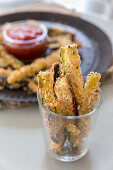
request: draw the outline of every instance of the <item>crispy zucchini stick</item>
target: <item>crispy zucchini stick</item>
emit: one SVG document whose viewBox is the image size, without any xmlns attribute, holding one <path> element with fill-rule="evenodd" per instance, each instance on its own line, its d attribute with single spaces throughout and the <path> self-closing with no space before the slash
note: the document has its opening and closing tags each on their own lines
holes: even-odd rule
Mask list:
<svg viewBox="0 0 113 170">
<path fill-rule="evenodd" d="M 5 59 L 4 58 L 0 58 L 0 68 L 6 68 L 8 65 L 9 67 L 9 65 Z"/>
<path fill-rule="evenodd" d="M 46 71 L 47 72 L 40 72 L 38 75 L 38 86 L 40 97 L 41 95 L 42 102 L 45 106 L 47 108 L 52 111 L 54 111 L 53 109 L 56 107 L 53 101 L 55 100 L 56 101 L 54 96 L 53 87 L 53 80 L 51 78 L 51 73 Z M 62 120 L 56 117 L 54 117 L 48 112 L 45 111 L 45 116 L 44 114 L 45 118 L 46 124 L 48 128 L 48 129 L 52 142 L 50 148 L 51 146 L 54 150 L 56 145 L 59 148 L 56 148 L 56 152 L 60 151 L 61 149 L 61 145 L 63 144 L 65 136 L 64 137 L 63 128 L 62 129 L 63 125 L 64 124 L 59 124 Z M 53 147 L 53 143 L 55 144 Z M 58 110 L 58 107 L 57 108 Z"/>
<path fill-rule="evenodd" d="M 62 154 L 62 151 L 63 147 L 62 146 L 62 141 L 60 144 L 55 142 L 52 140 L 51 139 L 50 146 L 51 150 L 55 153 Z"/>
<path fill-rule="evenodd" d="M 26 78 L 31 77 L 35 75 L 40 71 L 47 68 L 51 67 L 51 66 L 54 62 L 59 61 L 59 58 L 58 51 L 55 51 L 51 53 L 50 56 L 49 56 L 46 58 L 37 59 L 32 63 L 30 65 L 24 66 L 22 67 L 18 70 L 13 71 L 11 75 L 8 78 L 8 83 L 10 84 L 12 83 L 21 81 L 25 79 Z"/>
<path fill-rule="evenodd" d="M 56 82 L 55 86 L 54 90 L 55 88 L 55 93 L 58 100 L 63 100 L 66 106 L 67 104 L 68 108 L 68 113 L 67 111 L 65 111 L 67 108 L 65 108 L 64 113 L 65 112 L 67 112 L 67 114 L 71 115 L 72 116 L 76 115 L 77 109 L 75 105 L 75 97 L 72 89 L 68 81 L 68 80 L 67 76 L 63 76 L 65 77 L 59 77 Z M 70 109 L 70 113 L 69 114 L 69 109 Z"/>
<path fill-rule="evenodd" d="M 26 81 L 19 83 L 8 84 L 7 79 L 7 78 L 12 72 L 12 70 L 10 69 L 6 69 L 0 68 L 0 86 L 4 87 L 2 88 L 14 89 L 18 89 L 26 85 L 28 83 Z"/>
<path fill-rule="evenodd" d="M 55 108 L 55 112 L 58 114 L 60 114 L 66 116 L 74 116 L 75 114 L 75 109 L 72 104 L 73 103 L 68 102 L 70 101 L 59 100 L 61 99 L 57 99 L 53 101 L 53 104 Z"/>
<path fill-rule="evenodd" d="M 80 106 L 83 96 L 83 91 L 84 93 L 83 84 L 81 73 L 80 65 L 81 63 L 76 44 L 74 44 L 66 47 L 62 47 L 60 51 L 60 59 L 62 67 L 62 74 L 65 75 L 68 73 L 68 79 L 70 80 L 75 96 L 77 104 L 79 104 Z"/>
<path fill-rule="evenodd" d="M 23 65 L 23 63 L 12 55 L 7 52 L 4 48 L 5 47 L 0 46 L 0 56 L 5 59 L 9 66 L 10 64 L 14 69 L 18 69 L 22 67 Z"/>
<path fill-rule="evenodd" d="M 6 86 L 6 88 L 10 89 L 14 89 L 25 88 L 23 87 L 27 86 L 27 82 L 22 82 L 20 83 L 9 84 L 7 82 L 5 86 Z"/>
<path fill-rule="evenodd" d="M 48 47 L 53 49 L 57 48 L 61 48 L 59 47 L 69 45 L 73 43 L 72 39 L 72 35 L 70 34 L 66 34 L 68 35 L 60 35 L 56 37 L 49 37 L 48 42 L 48 44 L 49 42 Z"/>
<path fill-rule="evenodd" d="M 61 29 L 57 27 L 53 27 L 55 28 L 49 28 L 48 32 L 49 36 L 53 36 L 53 37 L 61 35 L 65 35 L 70 34 L 72 37 L 73 39 L 75 35 L 75 33 L 66 31 L 66 30 Z"/>
<path fill-rule="evenodd" d="M 66 137 L 70 142 L 74 148 L 81 144 L 80 132 L 78 128 L 77 129 L 76 125 L 70 123 L 68 124 L 67 124 L 64 130 L 65 130 Z"/>
<path fill-rule="evenodd" d="M 38 85 L 39 93 L 41 97 L 42 101 L 43 104 L 48 103 L 52 103 L 54 99 L 53 85 L 53 81 L 51 79 L 51 73 L 49 72 L 40 72 L 38 75 Z"/>
<path fill-rule="evenodd" d="M 0 76 L 6 76 L 6 77 L 10 75 L 12 72 L 12 70 L 8 69 L 0 68 Z"/>
<path fill-rule="evenodd" d="M 62 77 L 59 77 L 56 82 L 55 87 L 55 93 L 58 99 L 69 101 L 72 103 L 74 99 L 73 92 L 69 84 L 68 80 L 66 76 Z"/>
<path fill-rule="evenodd" d="M 100 91 L 100 89 L 99 88 L 101 75 L 98 73 L 91 72 L 88 76 L 87 76 L 85 85 L 84 90 L 85 88 L 84 95 L 84 99 L 82 100 L 82 104 L 80 106 L 78 111 L 79 113 L 79 115 L 83 115 L 88 113 L 91 112 L 94 106 L 94 101 L 98 99 L 98 94 Z M 88 134 L 90 127 L 90 117 L 85 117 L 87 118 L 82 118 L 80 119 L 76 122 L 77 126 L 81 132 L 81 137 L 86 137 Z"/>
<path fill-rule="evenodd" d="M 84 90 L 84 100 L 82 100 L 82 105 L 80 105 L 79 111 L 79 115 L 87 114 L 88 113 L 93 109 L 95 100 L 99 99 L 98 98 L 98 94 L 100 91 L 99 87 L 100 85 L 100 81 L 101 75 L 98 73 L 91 72 L 88 76 L 87 76 L 85 85 Z"/>
<path fill-rule="evenodd" d="M 12 73 L 8 78 L 8 83 L 11 84 L 12 83 L 21 81 L 28 77 L 32 77 L 33 76 L 38 72 L 46 67 L 46 64 L 45 59 L 41 58 L 43 59 L 39 59 L 37 63 L 32 63 L 34 64 L 24 66 L 19 69 L 21 70 L 16 70 L 12 72 Z"/>
</svg>

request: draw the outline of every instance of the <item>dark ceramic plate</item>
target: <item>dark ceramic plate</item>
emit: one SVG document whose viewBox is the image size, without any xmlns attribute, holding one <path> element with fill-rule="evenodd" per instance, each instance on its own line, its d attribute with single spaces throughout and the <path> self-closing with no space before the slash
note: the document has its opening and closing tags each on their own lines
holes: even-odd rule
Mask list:
<svg viewBox="0 0 113 170">
<path fill-rule="evenodd" d="M 15 13 L 7 15 L 1 16 L 0 17 L 0 24 L 2 24 L 6 22 L 11 22 L 19 20 L 31 19 L 40 20 L 44 22 L 48 27 L 57 26 L 61 27 L 66 30 L 75 32 L 75 37 L 82 42 L 83 46 L 83 47 L 79 49 L 81 51 L 82 55 L 82 63 L 81 65 L 82 73 L 85 77 L 90 71 L 95 71 L 100 73 L 103 74 L 109 66 L 112 59 L 112 46 L 110 41 L 107 35 L 100 29 L 96 26 L 80 18 L 74 16 L 45 12 L 22 12 L 20 13 Z M 16 102 L 36 102 L 36 95 L 29 95 L 21 90 L 2 90 L 4 91 L 0 91 L 0 100 Z M 88 46 L 91 48 L 86 48 Z"/>
</svg>

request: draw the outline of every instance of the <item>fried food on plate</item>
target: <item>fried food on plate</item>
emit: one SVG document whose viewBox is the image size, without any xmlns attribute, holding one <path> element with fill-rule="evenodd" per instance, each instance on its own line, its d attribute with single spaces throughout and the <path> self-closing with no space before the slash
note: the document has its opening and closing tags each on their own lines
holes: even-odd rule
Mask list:
<svg viewBox="0 0 113 170">
<path fill-rule="evenodd" d="M 20 68 L 24 65 L 23 62 L 22 62 L 12 55 L 7 52 L 2 45 L 1 47 L 0 45 L 0 57 L 6 60 L 6 63 L 11 66 L 15 69 L 19 69 Z"/>
<path fill-rule="evenodd" d="M 59 56 L 57 56 L 58 52 L 56 51 L 58 50 L 54 51 L 46 58 L 40 58 L 35 60 L 34 62 L 29 65 L 25 65 L 18 70 L 14 70 L 10 76 L 9 76 L 7 80 L 9 84 L 16 82 L 19 82 L 25 79 L 26 78 L 32 77 L 36 75 L 40 70 L 46 69 L 50 67 L 51 67 L 51 66 L 54 62 L 59 61 Z"/>
</svg>

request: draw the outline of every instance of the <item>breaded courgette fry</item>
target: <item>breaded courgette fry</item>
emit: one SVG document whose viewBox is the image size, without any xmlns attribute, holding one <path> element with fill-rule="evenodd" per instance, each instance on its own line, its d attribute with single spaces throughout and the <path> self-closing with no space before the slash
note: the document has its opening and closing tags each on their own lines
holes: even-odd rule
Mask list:
<svg viewBox="0 0 113 170">
<path fill-rule="evenodd" d="M 64 116 L 74 116 L 75 114 L 75 108 L 74 108 L 72 103 L 68 101 L 64 100 L 57 99 L 53 101 L 53 104 L 55 108 L 55 112 L 58 114 L 60 114 Z"/>
<path fill-rule="evenodd" d="M 22 67 L 24 65 L 23 62 L 22 62 L 16 58 L 12 55 L 7 52 L 2 45 L 1 47 L 0 45 L 0 56 L 5 59 L 9 66 L 10 64 L 14 69 L 18 69 Z"/>
<path fill-rule="evenodd" d="M 12 72 L 12 71 L 13 70 L 9 69 L 0 68 L 0 76 L 6 76 L 6 77 L 10 75 Z"/>
<path fill-rule="evenodd" d="M 72 89 L 69 83 L 67 76 L 63 76 L 65 77 L 59 77 L 56 82 L 54 89 L 55 89 L 55 92 L 57 99 L 63 101 L 68 108 L 64 108 L 66 109 L 63 111 L 68 113 L 66 114 L 72 115 L 70 116 L 75 116 L 77 113 L 76 103 L 74 94 Z M 69 114 L 69 110 L 70 108 L 70 112 Z M 67 109 L 68 109 L 68 112 L 66 110 Z"/>
<path fill-rule="evenodd" d="M 65 138 L 64 131 L 64 123 L 61 118 L 54 116 L 50 113 L 46 111 L 44 111 L 45 122 L 48 129 L 49 134 L 51 139 L 50 146 L 52 151 L 53 150 L 55 152 L 61 152 L 62 150 L 62 146 L 64 142 Z M 53 106 L 52 103 L 50 104 L 45 104 L 45 107 L 50 110 L 54 112 L 55 112 L 54 104 Z"/>
<path fill-rule="evenodd" d="M 42 102 L 45 106 L 48 109 L 55 112 L 55 109 L 56 110 L 56 112 L 61 111 L 61 106 L 62 102 L 61 104 L 58 103 L 56 107 L 56 102 L 54 95 L 53 88 L 53 80 L 51 78 L 51 73 L 46 71 L 47 72 L 40 72 L 38 75 L 38 86 L 40 97 L 41 95 Z M 51 142 L 50 146 L 53 151 L 54 149 L 54 152 L 61 152 L 63 143 L 65 139 L 64 132 L 63 123 L 59 124 L 61 121 L 62 123 L 62 119 L 61 119 L 57 117 L 52 116 L 52 115 L 45 111 L 45 117 L 46 125 L 48 128 L 49 133 L 51 138 Z M 63 109 L 64 111 L 64 106 Z M 60 108 L 58 108 L 59 106 Z"/>
<path fill-rule="evenodd" d="M 65 100 L 70 102 L 73 103 L 74 97 L 73 91 L 72 90 L 68 81 L 67 76 L 63 76 L 65 77 L 59 77 L 56 82 L 54 89 L 55 89 L 55 93 L 58 99 Z"/>
<path fill-rule="evenodd" d="M 13 71 L 11 75 L 9 76 L 7 81 L 8 81 L 9 84 L 22 81 L 23 80 L 26 78 L 28 78 L 34 76 L 40 71 L 44 69 L 46 69 L 50 67 L 51 67 L 51 65 L 55 62 L 59 61 L 59 58 L 58 51 L 53 51 L 47 58 L 43 58 L 37 59 L 32 63 L 29 65 L 24 66 L 22 67 L 18 70 Z"/>
<path fill-rule="evenodd" d="M 9 67 L 9 65 L 5 59 L 4 58 L 0 58 L 0 68 L 6 68 L 8 65 Z"/>
<path fill-rule="evenodd" d="M 27 82 L 20 82 L 22 83 L 18 83 L 10 84 L 6 83 L 6 88 L 11 89 L 19 89 L 24 87 L 27 86 Z"/>
<path fill-rule="evenodd" d="M 99 87 L 100 85 L 100 81 L 101 75 L 98 73 L 91 72 L 87 77 L 86 80 L 84 90 L 84 94 L 83 98 L 84 97 L 78 111 L 79 113 L 79 115 L 83 115 L 88 113 L 91 112 L 94 106 L 94 101 L 98 99 L 98 94 L 100 91 Z M 79 129 L 81 133 L 81 137 L 86 137 L 88 134 L 90 127 L 90 117 L 85 117 L 87 118 L 82 118 L 80 119 L 76 122 L 77 126 Z"/>
<path fill-rule="evenodd" d="M 7 81 L 7 77 L 11 74 L 12 70 L 8 69 L 0 68 L 0 90 L 4 89 L 8 84 Z"/>
<path fill-rule="evenodd" d="M 80 57 L 78 54 L 77 45 L 75 44 L 71 45 L 65 47 L 61 47 L 60 52 L 60 60 L 62 68 L 62 71 L 63 75 L 67 75 L 65 74 L 70 73 L 80 75 L 81 73 L 80 66 L 81 62 Z"/>
<path fill-rule="evenodd" d="M 75 96 L 77 104 L 79 104 L 80 106 L 83 96 L 83 91 L 84 93 L 83 84 L 81 73 L 80 65 L 81 63 L 80 56 L 79 56 L 76 44 L 74 44 L 66 47 L 62 47 L 60 51 L 60 59 L 62 67 L 62 74 L 65 75 L 67 74 L 69 80 L 70 80 Z"/>
<path fill-rule="evenodd" d="M 62 46 L 64 46 L 69 45 L 73 43 L 72 39 L 72 35 L 70 34 L 66 34 L 68 35 L 61 35 L 54 37 L 49 37 L 48 42 L 48 47 L 53 49 L 60 48 Z"/>
<path fill-rule="evenodd" d="M 53 85 L 53 81 L 51 79 L 51 73 L 49 72 L 40 72 L 38 75 L 38 85 L 39 93 L 41 97 L 42 101 L 43 104 L 48 103 L 52 103 L 54 99 Z"/>
<path fill-rule="evenodd" d="M 95 100 L 99 99 L 98 98 L 98 94 L 100 91 L 99 87 L 100 85 L 100 81 L 101 75 L 98 73 L 91 72 L 87 77 L 86 80 L 84 90 L 84 100 L 82 100 L 82 103 L 79 108 L 79 115 L 87 114 L 88 113 L 93 109 Z"/>
<path fill-rule="evenodd" d="M 47 113 L 46 122 L 49 129 L 49 133 L 51 137 L 51 140 L 55 142 L 54 143 L 58 144 L 58 145 L 62 146 L 62 144 L 63 144 L 65 139 L 64 132 L 64 126 L 65 128 L 64 123 L 61 118 L 53 116 L 54 115 L 48 114 Z"/>
<path fill-rule="evenodd" d="M 12 70 L 10 69 L 6 69 L 0 68 L 0 86 L 4 87 L 2 88 L 14 89 L 18 89 L 26 85 L 28 83 L 24 81 L 25 82 L 18 83 L 8 84 L 7 79 L 8 75 L 9 77 L 12 72 Z"/>
<path fill-rule="evenodd" d="M 68 124 L 67 124 L 64 130 L 65 132 L 66 137 L 72 145 L 73 147 L 74 148 L 78 146 L 80 146 L 81 142 L 80 134 L 80 130 L 76 127 L 76 125 L 70 123 Z"/>
<path fill-rule="evenodd" d="M 16 83 L 14 82 L 19 82 L 25 79 L 25 78 L 32 77 L 33 76 L 41 70 L 45 68 L 46 68 L 46 63 L 45 59 L 41 58 L 43 59 L 39 59 L 37 63 L 34 63 L 30 65 L 26 65 L 22 67 L 18 70 L 13 71 L 11 75 L 9 76 L 7 80 L 9 84 Z"/>
<path fill-rule="evenodd" d="M 6 77 L 0 77 L 0 87 L 3 87 L 1 88 L 0 89 L 1 90 L 6 88 L 11 89 L 16 89 L 25 88 L 23 87 L 27 86 L 27 82 L 16 83 L 12 84 L 8 84 L 7 81 Z"/>
<path fill-rule="evenodd" d="M 55 142 L 52 140 L 51 139 L 50 146 L 51 150 L 55 153 L 60 154 L 62 154 L 63 146 L 62 148 L 62 143 L 60 143 L 60 144 Z"/>
<path fill-rule="evenodd" d="M 74 39 L 75 33 L 66 31 L 66 30 L 56 27 L 52 27 L 54 28 L 49 28 L 48 32 L 49 36 L 54 36 L 52 37 L 56 36 L 70 34 Z"/>
<path fill-rule="evenodd" d="M 63 118 L 65 119 L 55 116 L 54 116 L 48 112 L 45 111 L 45 121 L 47 126 L 49 130 L 50 138 L 51 136 L 51 141 L 53 145 L 50 144 L 50 146 L 51 150 L 55 152 L 55 153 L 60 152 L 60 154 L 63 150 L 63 145 L 66 138 L 65 129 L 66 125 L 71 124 L 69 123 L 74 124 L 75 124 L 75 120 L 70 120 Z M 50 108 L 48 107 L 50 110 L 55 112 L 54 107 L 53 109 L 53 105 L 51 105 Z"/>
</svg>

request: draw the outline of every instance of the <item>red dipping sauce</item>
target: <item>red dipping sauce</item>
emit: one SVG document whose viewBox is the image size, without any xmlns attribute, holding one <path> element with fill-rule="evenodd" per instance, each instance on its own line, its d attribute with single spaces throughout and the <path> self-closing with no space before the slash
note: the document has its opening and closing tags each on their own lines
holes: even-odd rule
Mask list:
<svg viewBox="0 0 113 170">
<path fill-rule="evenodd" d="M 14 55 L 19 59 L 23 61 L 31 61 L 36 58 L 38 58 L 45 54 L 47 47 L 47 29 L 45 25 L 39 22 L 31 20 L 26 20 L 28 21 L 18 21 L 7 25 L 3 30 L 3 38 L 4 44 L 6 48 L 6 50 L 10 53 Z"/>
<path fill-rule="evenodd" d="M 17 40 L 25 40 L 23 41 L 27 40 L 30 40 L 38 38 L 39 36 L 43 34 L 43 30 L 40 28 L 32 28 L 28 27 L 30 28 L 25 27 L 21 27 L 14 30 L 11 30 L 11 29 L 7 31 L 7 35 L 11 38 Z"/>
</svg>

